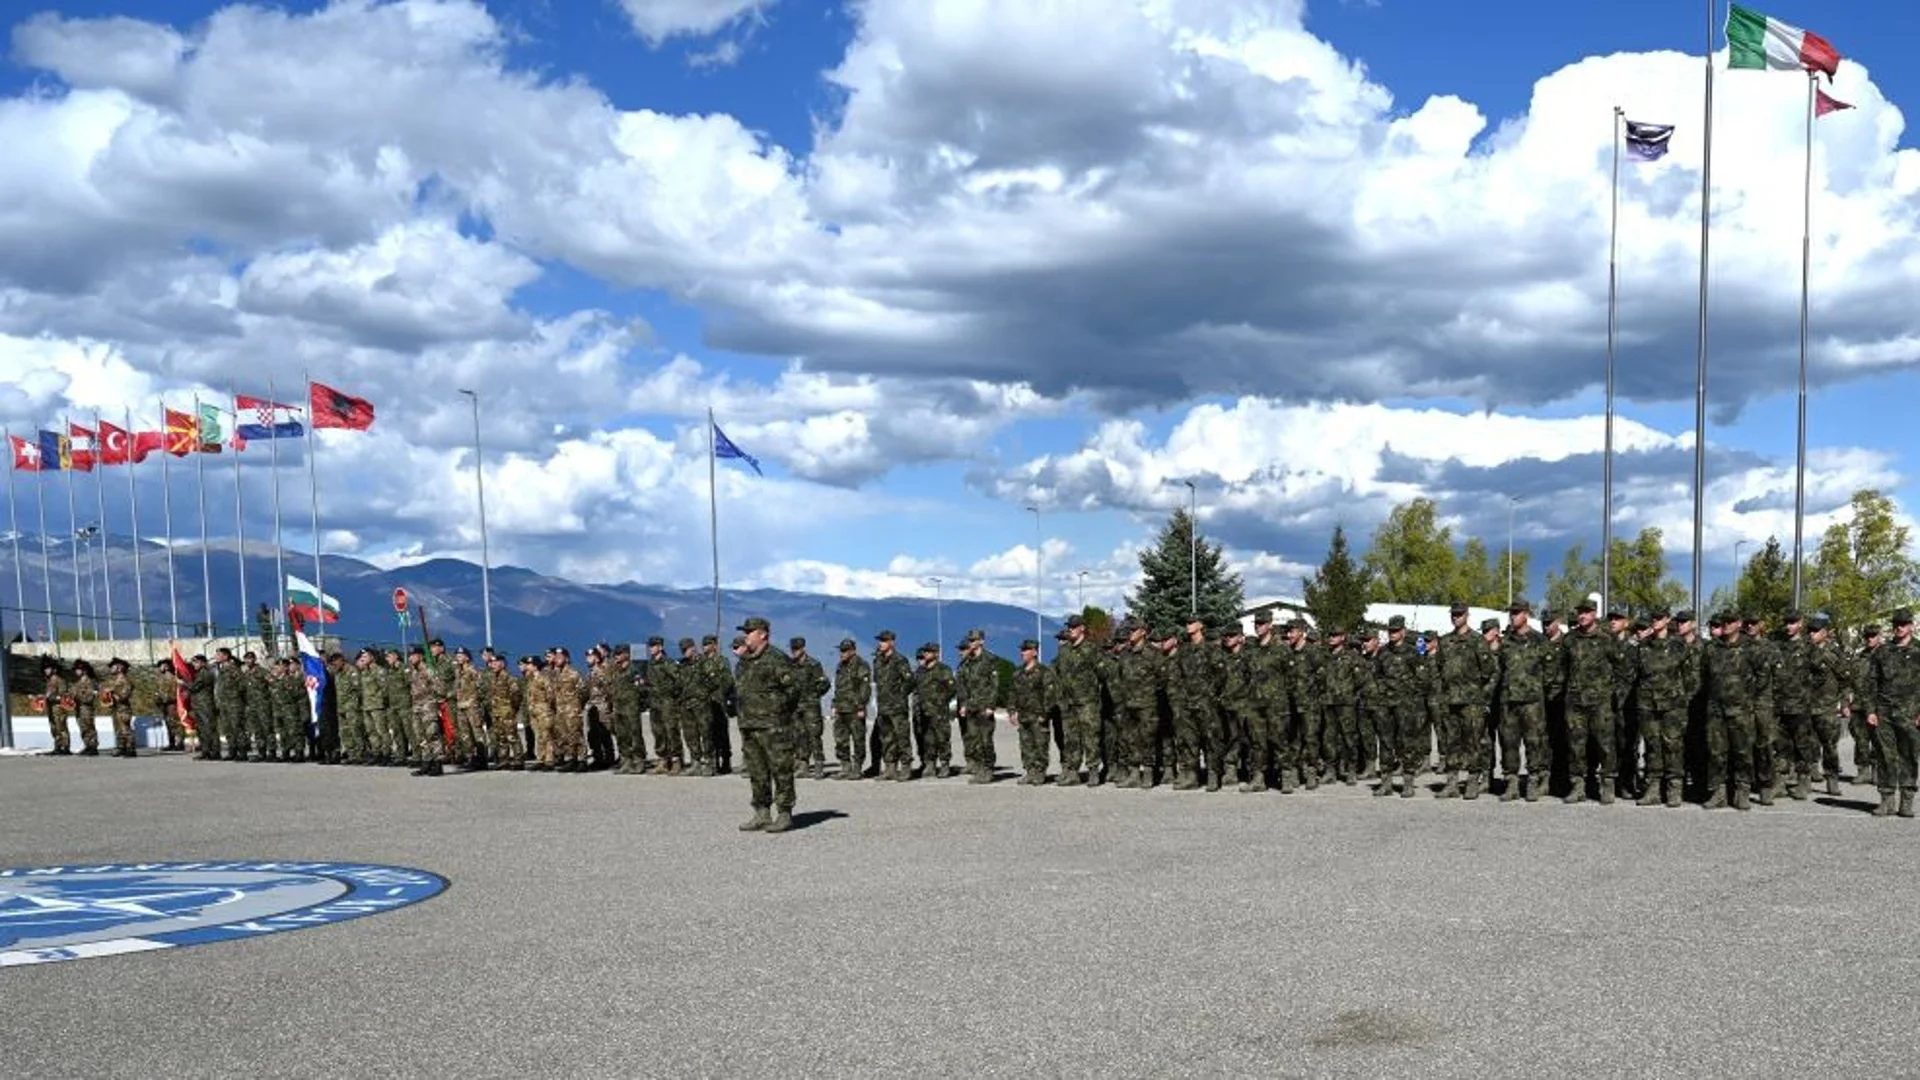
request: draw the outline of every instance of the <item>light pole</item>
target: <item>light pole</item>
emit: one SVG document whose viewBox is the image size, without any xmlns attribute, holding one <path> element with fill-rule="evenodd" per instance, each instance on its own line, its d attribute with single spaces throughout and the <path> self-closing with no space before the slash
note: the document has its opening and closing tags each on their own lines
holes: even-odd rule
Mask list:
<svg viewBox="0 0 1920 1080">
<path fill-rule="evenodd" d="M 942 591 L 943 579 L 939 577 L 931 577 L 926 580 L 936 589 L 936 640 L 945 648 L 945 638 L 943 626 L 943 595 Z"/>
<path fill-rule="evenodd" d="M 1191 479 L 1183 481 L 1189 492 L 1190 571 L 1190 616 L 1198 616 L 1197 585 L 1197 524 L 1196 507 L 1197 489 L 1195 484 Z"/>
<path fill-rule="evenodd" d="M 1035 563 L 1034 586 L 1035 639 L 1038 655 L 1044 657 L 1042 625 L 1042 580 L 1041 517 L 1039 507 L 1030 505 L 1027 510 L 1034 515 L 1035 527 Z"/>
<path fill-rule="evenodd" d="M 1743 605 L 1744 568 L 1741 559 L 1741 550 L 1752 542 L 1744 539 L 1736 542 L 1734 549 L 1735 558 L 1734 563 L 1735 580 L 1734 585 L 1734 601 L 1737 607 Z"/>
<path fill-rule="evenodd" d="M 482 551 L 482 588 L 484 644 L 490 648 L 493 643 L 491 613 L 490 560 L 481 454 L 482 450 L 477 393 L 469 388 L 458 391 L 469 397 L 472 407 L 474 442 L 476 487 Z"/>
<path fill-rule="evenodd" d="M 1508 496 L 1507 564 L 1507 602 L 1510 609 L 1512 607 L 1515 590 L 1514 551 L 1514 531 L 1515 509 L 1519 500 L 1519 496 Z"/>
<path fill-rule="evenodd" d="M 1089 572 L 1083 569 L 1077 572 L 1079 588 L 1079 603 L 1080 613 L 1084 615 L 1086 608 L 1086 580 Z"/>
</svg>

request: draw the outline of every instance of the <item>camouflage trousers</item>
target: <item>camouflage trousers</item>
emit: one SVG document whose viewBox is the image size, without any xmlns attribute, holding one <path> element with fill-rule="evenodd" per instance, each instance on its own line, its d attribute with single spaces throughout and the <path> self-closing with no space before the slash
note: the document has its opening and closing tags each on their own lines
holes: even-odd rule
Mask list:
<svg viewBox="0 0 1920 1080">
<path fill-rule="evenodd" d="M 684 746 L 687 760 L 692 763 L 711 763 L 712 749 L 709 708 L 703 701 L 678 710 L 681 727 L 681 740 Z"/>
<path fill-rule="evenodd" d="M 707 739 L 707 747 L 710 758 L 718 771 L 725 771 L 731 768 L 732 748 L 730 726 L 730 720 L 725 708 L 718 705 L 711 705 L 709 711 L 709 719 Z"/>
<path fill-rule="evenodd" d="M 556 709 L 551 726 L 551 739 L 556 757 L 561 761 L 583 762 L 587 760 L 586 716 L 584 708 L 580 710 L 564 710 Z"/>
<path fill-rule="evenodd" d="M 1569 774 L 1577 792 L 1590 772 L 1604 780 L 1611 780 L 1617 773 L 1617 745 L 1614 727 L 1614 712 L 1608 703 L 1587 704 L 1569 701 L 1566 706 Z"/>
<path fill-rule="evenodd" d="M 855 711 L 844 712 L 836 711 L 833 726 L 834 752 L 843 774 L 848 775 L 859 772 L 863 765 L 867 739 L 867 727 L 863 712 Z"/>
<path fill-rule="evenodd" d="M 186 734 L 185 726 L 181 719 L 175 702 L 170 699 L 160 702 L 160 711 L 168 734 L 169 746 L 184 746 Z"/>
<path fill-rule="evenodd" d="M 1097 703 L 1062 706 L 1061 712 L 1061 775 L 1065 775 L 1085 768 L 1097 778 L 1101 762 L 1101 711 Z"/>
<path fill-rule="evenodd" d="M 396 762 L 412 760 L 415 752 L 410 709 L 390 704 L 384 711 L 385 749 L 390 759 Z"/>
<path fill-rule="evenodd" d="M 795 752 L 796 764 L 823 764 L 825 760 L 824 731 L 825 725 L 822 711 L 817 701 L 803 704 L 799 712 L 795 733 Z"/>
<path fill-rule="evenodd" d="M 342 708 L 339 712 L 339 730 L 340 750 L 343 760 L 350 761 L 364 760 L 367 756 L 367 743 L 363 713 L 358 709 Z"/>
<path fill-rule="evenodd" d="M 663 762 L 681 762 L 686 758 L 681 727 L 670 706 L 656 705 L 649 710 L 649 718 L 654 745 L 654 754 Z"/>
<path fill-rule="evenodd" d="M 1249 782 L 1260 783 L 1279 768 L 1284 767 L 1286 756 L 1283 748 L 1286 711 L 1263 702 L 1256 702 L 1246 712 L 1246 755 L 1245 764 Z"/>
<path fill-rule="evenodd" d="M 1755 727 L 1753 750 L 1753 774 L 1756 785 L 1764 787 L 1770 784 L 1776 776 L 1777 763 L 1785 757 L 1780 752 L 1781 723 L 1770 696 L 1757 700 L 1753 711 Z"/>
<path fill-rule="evenodd" d="M 1026 774 L 1044 775 L 1049 765 L 1051 754 L 1050 740 L 1051 725 L 1045 712 L 1021 716 L 1018 721 L 1019 744 L 1022 769 Z M 1063 762 L 1062 775 L 1068 770 Z"/>
<path fill-rule="evenodd" d="M 646 761 L 646 748 L 639 709 L 622 706 L 612 710 L 613 735 L 620 764 L 637 767 Z"/>
<path fill-rule="evenodd" d="M 1293 710 L 1287 719 L 1280 749 L 1280 762 L 1283 768 L 1307 771 L 1318 770 L 1322 760 L 1322 731 L 1323 717 L 1318 705 L 1306 708 Z"/>
<path fill-rule="evenodd" d="M 1822 739 L 1815 727 L 1814 717 L 1807 713 L 1782 713 L 1779 718 L 1781 748 L 1785 751 L 1778 767 L 1784 772 L 1806 777 L 1821 768 L 1822 762 Z"/>
<path fill-rule="evenodd" d="M 1145 767 L 1151 769 L 1155 762 L 1159 720 L 1157 706 L 1128 704 L 1121 707 L 1112 741 L 1112 759 L 1107 762 L 1110 774 L 1116 765 L 1122 769 Z"/>
<path fill-rule="evenodd" d="M 1332 705 L 1323 710 L 1324 736 L 1327 755 L 1337 774 L 1343 777 L 1357 776 L 1365 768 L 1369 756 L 1362 744 L 1362 732 L 1359 709 L 1352 705 Z"/>
<path fill-rule="evenodd" d="M 1709 795 L 1723 790 L 1730 779 L 1737 788 L 1749 788 L 1752 775 L 1752 759 L 1756 726 L 1752 706 L 1748 703 L 1730 703 L 1719 702 L 1710 704 L 1706 720 L 1707 766 L 1707 784 Z"/>
<path fill-rule="evenodd" d="M 253 752 L 265 759 L 272 759 L 281 748 L 277 745 L 276 730 L 271 711 L 264 707 L 255 706 L 248 709 L 245 715 L 247 738 L 250 742 Z"/>
<path fill-rule="evenodd" d="M 531 706 L 528 711 L 530 731 L 534 739 L 534 747 L 537 763 L 550 766 L 556 763 L 553 713 L 549 707 L 541 706 Z"/>
<path fill-rule="evenodd" d="M 1685 708 L 1658 707 L 1648 705 L 1639 709 L 1640 731 L 1644 756 L 1644 776 L 1649 786 L 1663 779 L 1678 782 L 1685 780 L 1684 738 L 1689 715 Z"/>
<path fill-rule="evenodd" d="M 923 709 L 916 706 L 914 710 L 914 737 L 921 763 L 923 768 L 940 765 L 950 765 L 952 757 L 952 731 L 953 723 L 945 708 Z"/>
<path fill-rule="evenodd" d="M 1893 720 L 1884 717 L 1873 727 L 1875 751 L 1875 776 L 1878 789 L 1882 794 L 1890 794 L 1896 791 L 1911 792 L 1916 790 L 1916 770 L 1920 765 L 1920 730 L 1911 721 Z"/>
<path fill-rule="evenodd" d="M 1427 711 L 1423 704 L 1415 702 L 1386 704 L 1383 714 L 1385 725 L 1381 733 L 1382 775 L 1394 768 L 1408 778 L 1417 776 L 1427 768 L 1432 752 L 1432 743 Z"/>
<path fill-rule="evenodd" d="M 1829 715 L 1815 713 L 1814 722 L 1821 749 L 1821 760 L 1825 774 L 1835 776 L 1839 775 L 1839 739 L 1846 720 L 1836 713 Z"/>
<path fill-rule="evenodd" d="M 1443 707 L 1439 736 L 1443 770 L 1449 773 L 1465 771 L 1490 773 L 1490 742 L 1487 727 L 1487 710 L 1483 705 L 1467 704 L 1450 704 Z"/>
<path fill-rule="evenodd" d="M 1213 708 L 1210 703 L 1203 702 L 1194 704 L 1183 704 L 1173 709 L 1172 728 L 1172 765 L 1183 773 L 1198 771 L 1203 754 L 1209 751 L 1208 736 L 1213 725 Z"/>
<path fill-rule="evenodd" d="M 496 764 L 506 761 L 520 762 L 525 759 L 514 711 L 511 707 L 503 707 L 492 711 L 489 735 L 489 750 Z"/>
<path fill-rule="evenodd" d="M 247 756 L 251 747 L 251 742 L 243 715 L 238 706 L 230 708 L 219 708 L 217 720 L 218 737 L 225 741 L 228 755 L 238 758 L 243 758 Z"/>
<path fill-rule="evenodd" d="M 991 772 L 997 764 L 994 742 L 995 728 L 995 717 L 990 709 L 975 710 L 970 708 L 960 720 L 963 754 L 968 767 L 973 770 Z"/>
<path fill-rule="evenodd" d="M 1544 702 L 1539 700 L 1505 701 L 1501 711 L 1499 734 L 1502 772 L 1509 784 L 1517 783 L 1522 770 L 1522 754 L 1524 749 L 1525 769 L 1535 788 L 1543 792 L 1549 778 L 1551 760 Z"/>
<path fill-rule="evenodd" d="M 309 710 L 303 707 L 276 710 L 274 721 L 275 732 L 279 741 L 279 750 L 282 755 L 304 754 L 307 746 L 308 726 L 307 722 Z"/>
<path fill-rule="evenodd" d="M 751 789 L 751 804 L 757 811 L 771 807 L 783 812 L 791 812 L 796 800 L 791 734 L 788 728 L 748 729 L 741 732 L 744 761 Z"/>
<path fill-rule="evenodd" d="M 1231 706 L 1217 705 L 1208 715 L 1209 726 L 1206 736 L 1206 764 L 1210 779 L 1218 779 L 1224 783 L 1237 782 L 1244 754 L 1239 711 Z"/>
<path fill-rule="evenodd" d="M 913 731 L 907 708 L 890 709 L 883 706 L 876 717 L 874 732 L 880 740 L 881 752 L 878 761 L 885 764 L 903 767 L 911 765 L 913 754 Z"/>
<path fill-rule="evenodd" d="M 414 705 L 413 710 L 413 724 L 415 736 L 417 760 L 423 764 L 438 763 L 443 760 L 447 746 L 446 738 L 437 703 L 428 702 Z"/>
<path fill-rule="evenodd" d="M 453 706 L 453 721 L 456 734 L 456 755 L 462 759 L 469 758 L 486 746 L 488 734 L 484 711 L 477 700 L 457 703 Z"/>
<path fill-rule="evenodd" d="M 112 714 L 112 724 L 116 750 L 130 750 L 134 748 L 133 718 L 131 712 L 117 709 Z"/>
</svg>

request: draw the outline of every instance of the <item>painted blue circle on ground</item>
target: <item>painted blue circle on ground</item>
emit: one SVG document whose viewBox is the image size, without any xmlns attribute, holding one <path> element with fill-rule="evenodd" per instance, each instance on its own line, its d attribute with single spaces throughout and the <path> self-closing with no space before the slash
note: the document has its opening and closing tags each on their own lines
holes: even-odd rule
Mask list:
<svg viewBox="0 0 1920 1080">
<path fill-rule="evenodd" d="M 437 874 L 409 868 L 359 863 L 215 861 L 170 863 L 121 863 L 0 869 L 0 967 L 51 962 L 196 945 L 282 933 L 383 913 L 430 899 L 445 890 L 448 882 Z"/>
</svg>

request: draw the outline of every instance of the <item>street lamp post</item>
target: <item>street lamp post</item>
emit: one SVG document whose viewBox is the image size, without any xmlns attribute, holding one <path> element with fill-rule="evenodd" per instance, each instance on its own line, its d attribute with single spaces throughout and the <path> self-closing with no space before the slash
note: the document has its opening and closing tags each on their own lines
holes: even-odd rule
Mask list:
<svg viewBox="0 0 1920 1080">
<path fill-rule="evenodd" d="M 1510 609 L 1514 601 L 1515 585 L 1514 556 L 1514 531 L 1515 509 L 1519 500 L 1518 496 L 1508 496 L 1507 561 L 1507 602 Z"/>
<path fill-rule="evenodd" d="M 1199 612 L 1197 596 L 1197 520 L 1196 509 L 1197 489 L 1195 484 L 1191 479 L 1183 481 L 1189 492 L 1190 573 L 1190 616 L 1197 616 Z"/>
<path fill-rule="evenodd" d="M 474 443 L 476 488 L 482 553 L 482 593 L 484 644 L 490 648 L 493 644 L 491 611 L 490 558 L 481 454 L 482 450 L 477 391 L 461 388 L 460 393 L 469 397 L 472 408 Z"/>
<path fill-rule="evenodd" d="M 1086 580 L 1089 572 L 1083 569 L 1077 572 L 1079 591 L 1079 606 L 1080 612 L 1084 615 L 1086 608 Z"/>
<path fill-rule="evenodd" d="M 1026 509 L 1034 515 L 1035 529 L 1035 563 L 1034 586 L 1035 639 L 1038 656 L 1044 657 L 1044 645 L 1042 629 L 1042 570 L 1043 558 L 1041 548 L 1041 518 L 1040 509 L 1036 506 L 1030 506 Z"/>
<path fill-rule="evenodd" d="M 943 579 L 939 577 L 931 577 L 926 580 L 935 587 L 936 593 L 936 639 L 945 649 L 945 638 L 943 624 L 943 595 L 942 591 Z"/>
<path fill-rule="evenodd" d="M 1734 585 L 1734 601 L 1737 606 L 1744 604 L 1743 592 L 1744 576 L 1744 569 L 1741 559 L 1741 550 L 1752 542 L 1744 539 L 1736 542 L 1734 549 L 1735 558 L 1734 563 L 1735 580 Z"/>
</svg>

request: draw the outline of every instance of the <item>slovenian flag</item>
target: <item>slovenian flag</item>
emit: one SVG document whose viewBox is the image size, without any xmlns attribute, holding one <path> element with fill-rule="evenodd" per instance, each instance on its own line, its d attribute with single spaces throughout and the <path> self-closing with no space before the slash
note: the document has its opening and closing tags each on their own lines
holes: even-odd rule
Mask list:
<svg viewBox="0 0 1920 1080">
<path fill-rule="evenodd" d="M 318 587 L 290 574 L 285 582 L 290 613 L 299 619 L 323 623 L 338 622 L 340 609 L 336 599 L 321 592 Z"/>
<path fill-rule="evenodd" d="M 304 681 L 310 705 L 309 737 L 317 740 L 322 697 L 328 681 L 328 673 L 325 663 L 315 645 L 305 632 L 304 621 L 298 609 L 289 605 L 289 622 L 293 631 L 304 674 Z"/>
<path fill-rule="evenodd" d="M 1730 5 L 1726 28 L 1730 56 L 1729 67 L 1735 69 L 1761 69 L 1822 72 L 1831 79 L 1836 73 L 1840 55 L 1831 43 L 1821 37 L 1739 5 Z"/>
</svg>

